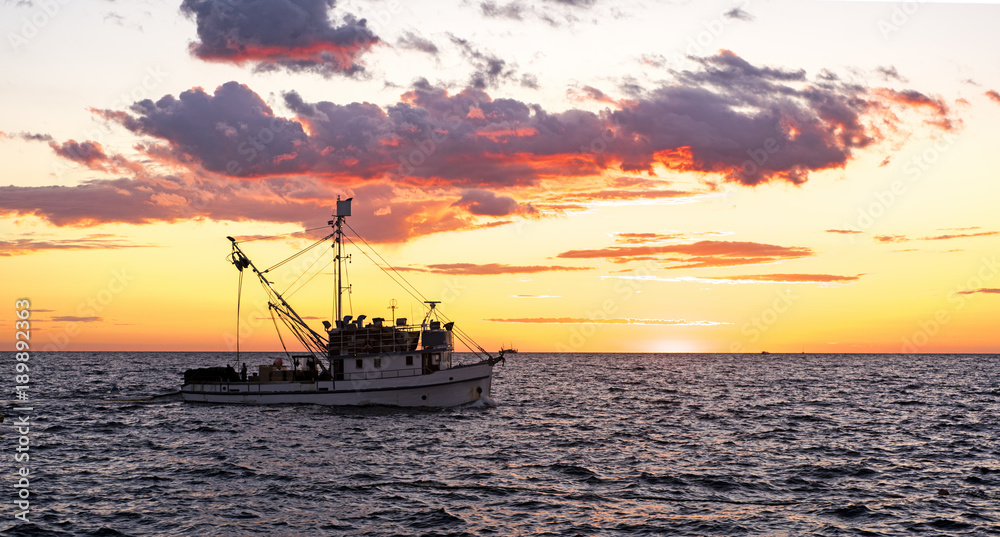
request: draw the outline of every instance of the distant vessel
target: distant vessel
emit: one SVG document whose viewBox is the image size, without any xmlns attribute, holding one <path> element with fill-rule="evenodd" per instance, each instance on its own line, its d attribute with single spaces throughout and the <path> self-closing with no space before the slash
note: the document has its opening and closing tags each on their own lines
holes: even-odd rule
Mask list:
<svg viewBox="0 0 1000 537">
<path fill-rule="evenodd" d="M 311 354 L 288 355 L 291 365 L 279 358 L 247 376 L 245 363 L 239 373 L 231 366 L 190 369 L 185 372 L 181 393 L 184 401 L 253 404 L 308 403 L 327 405 L 373 405 L 449 407 L 473 402 L 490 396 L 493 367 L 504 360 L 504 349 L 494 357 L 477 345 L 437 310 L 438 301 L 425 301 L 426 313 L 420 324 L 409 324 L 404 317 L 388 322 L 383 318 L 374 318 L 366 324 L 366 315 L 342 315 L 342 294 L 345 289 L 342 279 L 344 220 L 351 215 L 351 199 L 341 200 L 338 196 L 336 218 L 328 223 L 335 231 L 312 246 L 333 238 L 336 249 L 336 319 L 334 324 L 324 320 L 325 335 L 311 329 L 264 276 L 269 270 L 259 271 L 244 253 L 235 239 L 229 236 L 233 250 L 230 260 L 240 270 L 241 286 L 243 269 L 250 268 L 269 294 L 269 310 L 280 318 Z M 454 340 L 457 335 L 480 358 L 477 362 L 460 365 L 453 363 Z"/>
</svg>

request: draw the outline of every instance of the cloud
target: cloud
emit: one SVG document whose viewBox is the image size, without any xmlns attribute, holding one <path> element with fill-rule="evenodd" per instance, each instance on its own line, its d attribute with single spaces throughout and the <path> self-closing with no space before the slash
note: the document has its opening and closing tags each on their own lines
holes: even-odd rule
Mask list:
<svg viewBox="0 0 1000 537">
<path fill-rule="evenodd" d="M 645 281 L 672 282 L 685 282 L 707 284 L 747 284 L 770 283 L 795 284 L 802 283 L 820 283 L 824 284 L 835 283 L 850 283 L 858 280 L 865 274 L 860 274 L 853 276 L 848 276 L 824 274 L 764 274 L 760 275 L 749 275 L 706 277 L 681 276 L 677 277 L 663 277 L 651 275 L 625 276 L 602 276 L 606 278 Z"/>
<path fill-rule="evenodd" d="M 471 214 L 485 216 L 504 216 L 536 211 L 530 205 L 522 206 L 513 198 L 505 196 L 498 196 L 492 191 L 473 189 L 462 191 L 462 196 L 460 200 L 453 203 L 452 207 L 461 207 Z"/>
<path fill-rule="evenodd" d="M 257 93 L 234 81 L 222 85 L 211 95 L 200 88 L 137 103 L 128 111 L 100 110 L 99 115 L 119 123 L 132 132 L 158 138 L 165 143 L 142 146 L 150 157 L 190 167 L 200 165 L 214 172 L 237 177 L 260 177 L 282 174 L 308 174 L 355 179 L 381 178 L 421 185 L 471 187 L 532 185 L 550 177 L 565 182 L 617 170 L 629 173 L 655 173 L 658 166 L 703 177 L 710 182 L 720 178 L 750 186 L 772 181 L 805 182 L 811 172 L 844 167 L 856 152 L 879 141 L 902 120 L 886 111 L 897 107 L 928 111 L 936 123 L 947 109 L 942 103 L 913 92 L 878 91 L 837 82 L 808 80 L 804 72 L 754 66 L 729 51 L 697 60 L 701 69 L 674 73 L 675 79 L 598 112 L 577 109 L 555 112 L 513 99 L 491 97 L 482 88 L 493 87 L 514 74 L 501 60 L 476 50 L 465 41 L 453 37 L 482 68 L 472 86 L 454 94 L 420 79 L 394 104 L 383 107 L 369 103 L 307 102 L 293 90 L 284 95 L 285 104 L 298 116 L 293 119 L 279 118 Z M 593 98 L 615 100 L 592 88 L 583 90 Z"/>
<path fill-rule="evenodd" d="M 36 253 L 51 250 L 105 250 L 150 247 L 154 245 L 132 243 L 126 240 L 109 238 L 105 235 L 91 235 L 86 237 L 75 239 L 45 240 L 29 238 L 24 238 L 5 240 L 0 240 L 0 257 L 6 257 Z"/>
<path fill-rule="evenodd" d="M 992 236 L 1000 234 L 998 231 L 986 231 L 974 233 L 955 233 L 922 237 L 915 239 L 910 238 L 904 235 L 878 235 L 873 237 L 874 240 L 884 243 L 894 243 L 907 242 L 913 240 L 947 240 L 988 236 Z M 978 229 L 978 226 L 973 228 L 965 228 L 968 229 Z"/>
<path fill-rule="evenodd" d="M 813 251 L 805 247 L 789 247 L 752 242 L 706 240 L 687 244 L 616 246 L 601 249 L 581 250 L 572 250 L 560 253 L 556 257 L 566 259 L 593 259 L 598 258 L 618 263 L 641 260 L 651 260 L 671 264 L 665 268 L 695 268 L 718 267 L 777 262 L 782 260 L 802 258 L 813 255 Z"/>
<path fill-rule="evenodd" d="M 328 11 L 335 6 L 335 0 L 184 0 L 181 5 L 182 12 L 195 18 L 199 40 L 191 45 L 191 53 L 203 60 L 243 64 L 248 62 L 254 64 L 257 70 L 266 71 L 282 68 L 291 71 L 312 71 L 328 76 L 334 74 L 353 75 L 363 72 L 363 68 L 358 62 L 359 57 L 380 40 L 367 26 L 365 20 L 346 15 L 338 26 L 330 21 Z"/>
<path fill-rule="evenodd" d="M 797 283 L 842 283 L 858 281 L 863 274 L 852 276 L 825 274 L 761 274 L 759 275 L 748 275 L 713 277 L 702 277 L 705 279 L 729 281 L 738 283 L 749 282 Z"/>
<path fill-rule="evenodd" d="M 54 138 L 48 134 L 44 134 L 24 132 L 14 133 L 10 134 L 0 131 L 0 138 L 14 138 L 28 141 L 51 142 Z"/>
<path fill-rule="evenodd" d="M 906 242 L 912 240 L 904 235 L 877 235 L 872 238 L 876 241 L 883 243 L 893 243 Z"/>
<path fill-rule="evenodd" d="M 1000 93 L 999 93 L 995 90 L 989 90 L 984 93 L 987 97 L 995 102 L 1000 103 Z"/>
<path fill-rule="evenodd" d="M 527 299 L 550 298 L 561 298 L 561 295 L 539 295 L 521 294 L 516 295 L 511 295 L 510 298 Z"/>
<path fill-rule="evenodd" d="M 883 66 L 876 67 L 876 72 L 880 74 L 884 81 L 894 80 L 902 82 L 906 82 L 899 74 L 895 66 L 891 66 L 887 67 Z"/>
<path fill-rule="evenodd" d="M 738 6 L 724 13 L 725 17 L 746 22 L 754 21 L 755 17 Z"/>
<path fill-rule="evenodd" d="M 805 72 L 754 66 L 728 50 L 717 55 L 696 60 L 701 66 L 700 70 L 675 73 L 678 82 L 651 90 L 611 114 L 617 130 L 612 149 L 622 156 L 621 170 L 652 171 L 654 163 L 673 169 L 721 174 L 729 181 L 751 186 L 779 179 L 801 185 L 813 171 L 843 168 L 857 150 L 868 147 L 884 138 L 877 116 L 882 116 L 886 108 L 901 107 L 929 110 L 936 125 L 950 128 L 947 107 L 939 100 L 932 100 L 916 92 L 900 92 L 882 89 L 871 90 L 834 81 L 808 81 Z"/>
<path fill-rule="evenodd" d="M 984 232 L 960 234 L 948 234 L 924 237 L 920 240 L 946 240 L 962 238 L 966 238 L 998 235 L 1000 232 L 994 231 L 987 231 L 989 232 Z"/>
<path fill-rule="evenodd" d="M 961 291 L 958 291 L 957 294 L 965 295 L 976 294 L 1000 294 L 1000 288 L 979 288 L 977 289 L 973 289 Z"/>
<path fill-rule="evenodd" d="M 435 56 L 439 54 L 439 49 L 434 43 L 427 39 L 422 37 L 411 31 L 406 31 L 397 41 L 397 46 L 401 48 L 420 51 Z"/>
<path fill-rule="evenodd" d="M 103 321 L 103 318 L 98 316 L 55 316 L 50 320 L 60 322 L 81 322 L 86 323 Z"/>
<path fill-rule="evenodd" d="M 615 242 L 625 244 L 646 244 L 658 242 L 682 239 L 686 238 L 686 235 L 679 233 L 664 234 L 660 233 L 615 233 Z"/>
<path fill-rule="evenodd" d="M 654 319 L 620 318 L 601 319 L 583 318 L 562 317 L 560 318 L 493 318 L 484 320 L 490 322 L 528 324 L 601 324 L 624 325 L 660 325 L 683 326 L 704 326 L 727 325 L 733 323 L 710 321 L 690 321 L 682 319 Z"/>
<path fill-rule="evenodd" d="M 501 18 L 519 21 L 523 20 L 527 9 L 524 5 L 518 2 L 513 2 L 503 5 L 498 4 L 491 0 L 480 3 L 479 7 L 482 14 L 489 18 Z"/>
<path fill-rule="evenodd" d="M 154 102 L 148 99 L 135 103 L 131 108 L 132 114 L 111 110 L 98 111 L 99 115 L 119 123 L 133 133 L 152 136 L 169 142 L 168 146 L 147 145 L 141 147 L 152 157 L 186 166 L 196 163 L 213 172 L 248 177 L 300 172 L 306 170 L 315 160 L 301 123 L 275 116 L 271 108 L 255 93 L 246 86 L 232 81 L 217 88 L 212 96 L 199 87 L 181 93 L 177 98 L 169 94 Z"/>
<path fill-rule="evenodd" d="M 406 267 L 402 270 L 454 275 L 491 275 L 536 273 L 554 271 L 579 271 L 592 270 L 593 267 L 581 267 L 557 265 L 537 265 L 521 266 L 493 263 L 484 264 L 462 263 L 450 263 L 448 264 L 434 264 L 421 267 Z M 395 268 L 400 271 L 400 266 Z"/>
<path fill-rule="evenodd" d="M 857 230 L 850 230 L 832 229 L 829 229 L 824 231 L 828 233 L 845 234 L 859 234 L 864 232 Z"/>
<path fill-rule="evenodd" d="M 371 182 L 348 188 L 302 177 L 260 179 L 253 181 L 235 181 L 224 178 L 185 176 L 140 177 L 133 179 L 92 180 L 76 186 L 46 186 L 38 187 L 0 186 L 0 214 L 34 215 L 58 226 L 93 226 L 108 223 L 142 224 L 208 218 L 220 221 L 256 221 L 298 224 L 307 229 L 325 224 L 336 196 L 355 197 L 351 223 L 370 242 L 399 242 L 429 234 L 475 228 L 480 225 L 475 219 L 449 210 L 450 202 L 438 189 L 421 190 L 395 186 L 380 182 Z"/>
<path fill-rule="evenodd" d="M 86 141 L 79 143 L 74 140 L 70 140 L 62 144 L 52 141 L 48 144 L 58 156 L 92 167 L 96 162 L 109 160 L 105 152 L 99 142 Z"/>
<path fill-rule="evenodd" d="M 497 88 L 502 82 L 512 79 L 515 74 L 515 69 L 508 66 L 507 62 L 496 55 L 492 53 L 482 51 L 473 46 L 469 41 L 452 35 L 451 39 L 453 44 L 458 45 L 464 55 L 471 63 L 474 69 L 469 83 L 469 87 L 481 90 L 491 88 Z"/>
</svg>

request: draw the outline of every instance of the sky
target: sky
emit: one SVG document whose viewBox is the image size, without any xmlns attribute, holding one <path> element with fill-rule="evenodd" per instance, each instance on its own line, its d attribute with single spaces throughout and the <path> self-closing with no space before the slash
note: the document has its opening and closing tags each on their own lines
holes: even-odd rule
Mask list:
<svg viewBox="0 0 1000 537">
<path fill-rule="evenodd" d="M 1000 120 L 1000 55 L 994 26 L 1000 7 L 990 3 L 743 0 L 739 1 L 473 0 L 440 1 L 228 0 L 7 0 L 0 3 L 0 162 L 0 272 L 10 315 L 0 315 L 0 326 L 14 338 L 14 301 L 29 299 L 34 350 L 228 351 L 281 349 L 261 287 L 245 278 L 238 311 L 239 273 L 229 261 L 232 235 L 258 267 L 270 267 L 326 235 L 337 197 L 352 198 L 346 314 L 421 319 L 424 299 L 442 301 L 440 308 L 488 351 L 513 346 L 524 352 L 1000 352 L 995 320 L 1000 314 L 1000 188 L 994 172 Z M 324 244 L 267 274 L 276 287 L 317 331 L 333 314 L 332 250 Z M 415 298 L 385 275 L 388 265 L 420 291 Z"/>
</svg>

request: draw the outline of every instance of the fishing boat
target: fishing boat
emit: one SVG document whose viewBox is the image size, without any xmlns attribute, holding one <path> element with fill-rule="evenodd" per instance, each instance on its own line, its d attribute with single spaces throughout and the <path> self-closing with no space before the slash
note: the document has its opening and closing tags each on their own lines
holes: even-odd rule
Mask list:
<svg viewBox="0 0 1000 537">
<path fill-rule="evenodd" d="M 411 323 L 405 318 L 386 319 L 378 317 L 367 320 L 366 315 L 343 315 L 342 297 L 344 290 L 344 234 L 345 219 L 351 215 L 351 198 L 342 201 L 338 196 L 335 219 L 328 222 L 334 231 L 305 250 L 333 239 L 336 285 L 335 317 L 333 322 L 325 321 L 322 333 L 310 327 L 266 277 L 271 269 L 259 270 L 244 252 L 237 240 L 231 237 L 232 253 L 228 258 L 240 271 L 240 290 L 244 271 L 248 269 L 259 279 L 268 296 L 268 308 L 273 318 L 281 320 L 307 350 L 302 354 L 291 354 L 281 339 L 286 356 L 261 365 L 248 375 L 245 362 L 239 372 L 231 365 L 186 370 L 181 394 L 184 401 L 214 403 L 259 404 L 304 403 L 327 405 L 385 405 L 405 407 L 451 407 L 490 399 L 493 368 L 504 361 L 504 350 L 493 356 L 476 343 L 441 312 L 438 301 L 423 299 L 425 313 L 420 323 Z M 455 339 L 465 344 L 475 357 L 473 362 L 459 364 L 455 354 Z M 380 266 L 398 284 L 403 275 Z M 237 339 L 237 365 L 241 361 Z M 355 232 L 363 245 L 371 246 Z"/>
</svg>

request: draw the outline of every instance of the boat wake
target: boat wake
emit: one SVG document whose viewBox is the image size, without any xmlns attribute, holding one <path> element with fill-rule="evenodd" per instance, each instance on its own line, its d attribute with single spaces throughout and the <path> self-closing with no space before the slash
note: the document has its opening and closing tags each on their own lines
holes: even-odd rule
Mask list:
<svg viewBox="0 0 1000 537">
<path fill-rule="evenodd" d="M 462 406 L 462 408 L 495 408 L 499 406 L 499 404 L 496 400 L 489 396 L 484 396 L 479 399 L 471 403 Z"/>
</svg>

